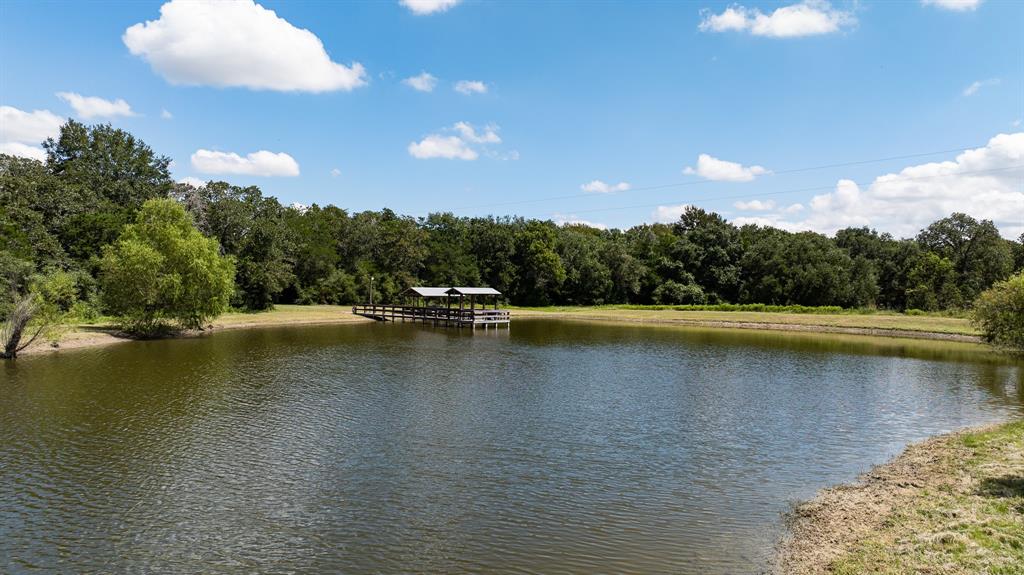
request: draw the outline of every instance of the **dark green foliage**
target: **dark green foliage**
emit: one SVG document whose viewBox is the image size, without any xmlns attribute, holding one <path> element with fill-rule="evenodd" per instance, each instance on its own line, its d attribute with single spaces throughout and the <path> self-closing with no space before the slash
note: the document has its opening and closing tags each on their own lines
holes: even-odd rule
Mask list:
<svg viewBox="0 0 1024 575">
<path fill-rule="evenodd" d="M 521 305 L 575 304 L 837 306 L 860 308 L 943 310 L 968 308 L 976 295 L 1024 265 L 1024 245 L 1001 238 L 994 224 L 959 213 L 933 223 L 914 240 L 901 240 L 865 227 L 839 230 L 833 238 L 809 232 L 797 233 L 757 226 L 736 227 L 717 214 L 688 207 L 674 224 L 639 225 L 627 230 L 606 230 L 512 217 L 462 217 L 438 212 L 416 220 L 388 210 L 353 213 L 331 206 L 298 209 L 286 207 L 257 188 L 212 181 L 198 188 L 171 182 L 166 159 L 127 133 L 104 125 L 88 127 L 73 121 L 63 127 L 59 138 L 46 142 L 47 163 L 0 155 L 0 277 L 24 291 L 28 275 L 59 270 L 73 274 L 81 313 L 96 315 L 100 248 L 115 243 L 146 200 L 171 196 L 186 209 L 199 232 L 217 241 L 221 254 L 233 257 L 236 273 L 230 302 L 237 308 L 266 309 L 278 302 L 345 304 L 368 301 L 372 276 L 375 302 L 396 302 L 410 285 L 480 285 L 498 288 L 510 304 Z"/>
</svg>

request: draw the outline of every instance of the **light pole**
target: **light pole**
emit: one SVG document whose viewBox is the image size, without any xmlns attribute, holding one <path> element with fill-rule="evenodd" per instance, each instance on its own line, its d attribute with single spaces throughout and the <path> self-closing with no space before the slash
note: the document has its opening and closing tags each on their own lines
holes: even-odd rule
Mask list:
<svg viewBox="0 0 1024 575">
<path fill-rule="evenodd" d="M 373 303 L 373 286 L 374 276 L 371 275 L 370 280 L 369 301 L 369 302 L 372 307 Z"/>
</svg>

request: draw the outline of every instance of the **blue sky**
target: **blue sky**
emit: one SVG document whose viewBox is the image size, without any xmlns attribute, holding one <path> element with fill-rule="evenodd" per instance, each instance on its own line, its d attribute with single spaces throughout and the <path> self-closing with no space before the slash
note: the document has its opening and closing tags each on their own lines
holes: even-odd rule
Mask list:
<svg viewBox="0 0 1024 575">
<path fill-rule="evenodd" d="M 244 2 L 228 7 L 200 2 L 4 2 L 0 3 L 0 149 L 30 155 L 34 137 L 51 132 L 59 117 L 125 127 L 174 161 L 173 176 L 254 184 L 285 202 L 332 204 L 354 211 L 386 207 L 411 215 L 450 210 L 460 215 L 511 214 L 616 227 L 675 217 L 684 203 L 719 211 L 738 223 L 753 222 L 829 233 L 846 225 L 869 225 L 903 236 L 954 210 L 996 220 L 1009 238 L 1024 233 L 1024 2 L 879 2 L 494 2 L 434 0 L 419 2 Z M 930 155 L 795 172 L 799 169 L 918 154 Z M 435 80 L 417 83 L 425 92 L 403 81 L 427 72 Z M 454 89 L 463 80 L 478 91 Z"/>
</svg>

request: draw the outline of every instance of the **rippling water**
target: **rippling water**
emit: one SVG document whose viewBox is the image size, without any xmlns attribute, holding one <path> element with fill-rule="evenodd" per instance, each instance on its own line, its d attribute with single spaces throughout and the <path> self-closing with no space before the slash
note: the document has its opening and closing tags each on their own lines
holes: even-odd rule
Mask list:
<svg viewBox="0 0 1024 575">
<path fill-rule="evenodd" d="M 23 359 L 0 368 L 0 572 L 408 573 L 745 573 L 762 569 L 789 505 L 828 484 L 845 481 L 927 435 L 1024 414 L 1024 366 L 961 345 L 792 334 L 517 320 L 510 331 L 462 333 L 404 325 L 358 325 L 227 332 L 197 339 L 134 343 Z"/>
</svg>

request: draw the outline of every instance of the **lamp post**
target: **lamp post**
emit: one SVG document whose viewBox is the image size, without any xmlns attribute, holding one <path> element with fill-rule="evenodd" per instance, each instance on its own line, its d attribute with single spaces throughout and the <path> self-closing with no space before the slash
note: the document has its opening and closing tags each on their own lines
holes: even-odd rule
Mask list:
<svg viewBox="0 0 1024 575">
<path fill-rule="evenodd" d="M 369 301 L 369 302 L 372 307 L 373 303 L 373 286 L 374 276 L 371 275 L 370 280 Z"/>
</svg>

